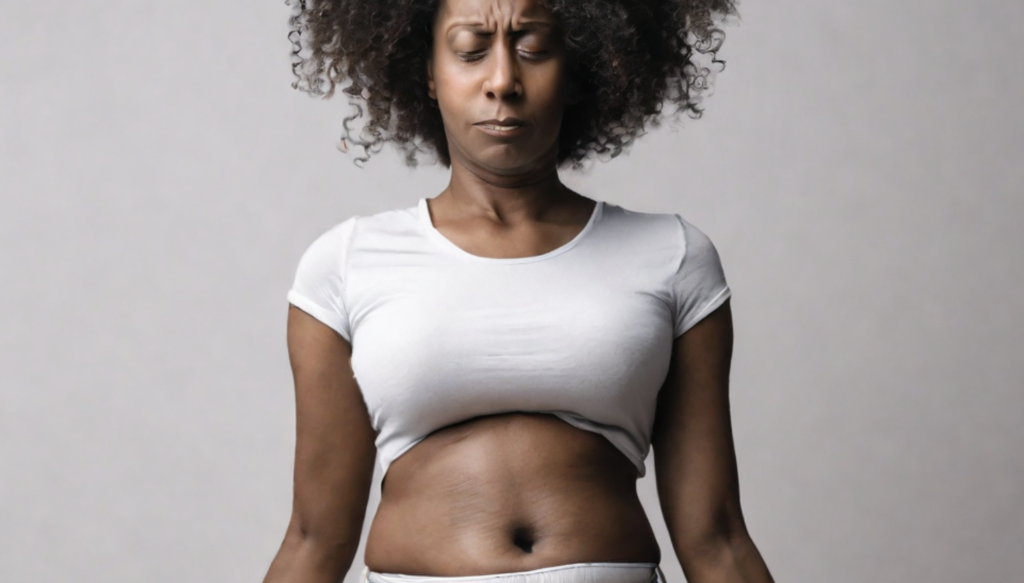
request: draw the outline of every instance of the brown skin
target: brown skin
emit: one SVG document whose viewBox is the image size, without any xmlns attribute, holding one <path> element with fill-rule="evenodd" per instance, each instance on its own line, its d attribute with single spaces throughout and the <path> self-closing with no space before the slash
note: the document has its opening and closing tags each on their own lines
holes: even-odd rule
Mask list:
<svg viewBox="0 0 1024 583">
<path fill-rule="evenodd" d="M 636 468 L 602 436 L 575 428 L 548 414 L 505 414 L 472 419 L 434 432 L 391 464 L 367 543 L 366 563 L 373 571 L 438 576 L 458 576 L 520 571 L 576 562 L 659 562 L 661 554 L 636 493 Z M 434 227 L 467 252 L 486 257 L 519 257 L 543 254 L 568 242 L 584 227 L 595 203 L 561 185 L 556 170 L 557 130 L 564 105 L 571 101 L 572 88 L 565 75 L 565 59 L 553 17 L 535 0 L 446 0 L 436 16 L 429 89 L 441 108 L 453 160 L 450 186 L 429 204 Z M 728 405 L 728 376 L 732 345 L 732 321 L 728 302 L 675 341 L 670 369 L 660 395 L 653 439 L 657 483 L 673 546 L 690 583 L 772 581 L 746 530 L 741 511 Z M 358 546 L 372 476 L 375 436 L 350 365 L 351 344 L 314 318 L 291 306 L 288 325 L 288 345 L 295 381 L 298 414 L 293 513 L 284 541 L 264 583 L 335 582 L 348 571 Z M 524 119 L 529 126 L 517 136 L 490 137 L 472 124 L 508 115 Z"/>
<path fill-rule="evenodd" d="M 296 393 L 297 431 L 292 515 L 281 548 L 270 567 L 264 582 L 335 583 L 348 568 L 356 553 L 369 494 L 375 458 L 374 432 L 350 365 L 351 345 L 329 327 L 294 307 L 289 307 L 287 340 Z"/>
<path fill-rule="evenodd" d="M 733 343 L 733 332 L 730 301 L 723 305 L 674 341 L 669 373 L 659 395 L 652 442 L 656 480 L 663 513 L 673 545 L 688 581 L 692 583 L 768 582 L 773 580 L 746 529 L 740 504 L 739 485 L 729 406 L 729 375 Z"/>
<path fill-rule="evenodd" d="M 429 204 L 434 226 L 454 243 L 472 254 L 490 257 L 517 257 L 537 255 L 571 241 L 587 222 L 595 203 L 561 185 L 556 169 L 558 133 L 565 105 L 572 102 L 573 85 L 567 81 L 565 52 L 555 18 L 536 1 L 508 0 L 449 0 L 442 3 L 435 19 L 433 52 L 428 64 L 428 94 L 437 100 L 443 118 L 452 162 L 450 185 Z M 516 117 L 526 122 L 523 135 L 512 138 L 493 138 L 473 125 L 486 120 Z"/>
</svg>

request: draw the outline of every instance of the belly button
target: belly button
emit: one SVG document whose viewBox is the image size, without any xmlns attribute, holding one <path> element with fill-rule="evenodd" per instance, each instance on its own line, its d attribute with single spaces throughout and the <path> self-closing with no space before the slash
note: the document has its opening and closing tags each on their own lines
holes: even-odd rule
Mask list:
<svg viewBox="0 0 1024 583">
<path fill-rule="evenodd" d="M 521 527 L 513 530 L 513 544 L 526 553 L 532 553 L 534 542 L 534 538 L 529 529 Z"/>
</svg>

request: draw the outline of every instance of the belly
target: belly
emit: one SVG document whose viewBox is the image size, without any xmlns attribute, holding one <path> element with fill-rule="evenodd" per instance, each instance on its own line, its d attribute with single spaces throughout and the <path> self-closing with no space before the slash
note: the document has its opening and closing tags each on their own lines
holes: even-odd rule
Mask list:
<svg viewBox="0 0 1024 583">
<path fill-rule="evenodd" d="M 588 562 L 658 562 L 661 554 L 636 492 L 636 470 L 632 463 L 602 436 L 573 427 L 551 415 L 515 413 L 478 418 L 434 432 L 390 465 L 366 547 L 365 564 L 375 572 L 441 576 L 460 576 L 522 571 L 564 564 Z"/>
</svg>

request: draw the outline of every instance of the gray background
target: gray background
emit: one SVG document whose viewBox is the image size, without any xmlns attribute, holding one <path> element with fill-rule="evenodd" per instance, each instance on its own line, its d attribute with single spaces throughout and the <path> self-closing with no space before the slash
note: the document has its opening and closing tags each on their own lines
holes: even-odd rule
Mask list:
<svg viewBox="0 0 1024 583">
<path fill-rule="evenodd" d="M 745 510 L 751 532 L 779 581 L 1010 581 L 1024 577 L 1024 395 L 1024 344 L 1022 203 L 1024 6 L 1021 2 L 747 0 L 721 54 L 730 62 L 702 120 L 651 132 L 629 155 L 565 180 L 586 194 L 638 210 L 680 212 L 717 242 L 733 288 L 737 336 L 732 400 Z M 447 175 L 435 166 L 408 171 L 389 148 L 362 172 L 333 147 L 347 108 L 343 101 L 314 101 L 292 90 L 284 23 L 290 11 L 280 2 L 44 2 L 0 4 L 0 319 L 0 581 L 237 582 L 260 580 L 282 537 L 289 513 L 294 404 L 284 345 L 285 296 L 300 254 L 317 235 L 344 218 L 411 204 L 442 189 Z M 649 477 L 638 485 L 665 541 Z M 662 542 L 669 581 L 683 581 L 668 543 Z"/>
</svg>

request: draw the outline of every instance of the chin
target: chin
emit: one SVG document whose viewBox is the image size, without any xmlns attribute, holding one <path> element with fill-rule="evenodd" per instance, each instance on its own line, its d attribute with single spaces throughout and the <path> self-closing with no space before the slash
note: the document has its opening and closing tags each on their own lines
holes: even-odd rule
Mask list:
<svg viewBox="0 0 1024 583">
<path fill-rule="evenodd" d="M 523 146 L 513 147 L 505 146 L 499 146 L 477 151 L 478 155 L 473 158 L 474 163 L 496 174 L 503 175 L 512 175 L 555 164 L 555 156 L 541 155 L 535 155 L 539 149 Z"/>
</svg>

